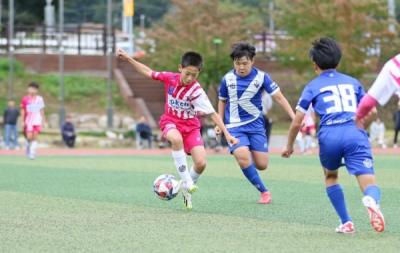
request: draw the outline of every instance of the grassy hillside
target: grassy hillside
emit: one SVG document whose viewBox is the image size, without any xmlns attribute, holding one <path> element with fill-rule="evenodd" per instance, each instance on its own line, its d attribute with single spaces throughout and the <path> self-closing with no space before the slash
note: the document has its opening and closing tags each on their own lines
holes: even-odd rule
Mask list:
<svg viewBox="0 0 400 253">
<path fill-rule="evenodd" d="M 65 103 L 67 112 L 86 113 L 105 113 L 107 105 L 107 79 L 102 77 L 91 76 L 75 74 L 66 74 L 64 78 L 65 88 Z M 21 63 L 16 62 L 15 67 L 14 93 L 16 101 L 19 103 L 20 99 L 25 93 L 27 84 L 32 81 L 38 82 L 41 86 L 40 91 L 46 102 L 46 113 L 53 113 L 59 111 L 59 78 L 57 73 L 41 74 L 30 73 L 25 70 Z M 0 111 L 3 111 L 7 100 L 8 74 L 8 61 L 4 58 L 0 60 Z M 113 85 L 113 100 L 115 111 L 128 114 L 131 113 L 120 96 L 118 89 L 115 83 Z"/>
</svg>

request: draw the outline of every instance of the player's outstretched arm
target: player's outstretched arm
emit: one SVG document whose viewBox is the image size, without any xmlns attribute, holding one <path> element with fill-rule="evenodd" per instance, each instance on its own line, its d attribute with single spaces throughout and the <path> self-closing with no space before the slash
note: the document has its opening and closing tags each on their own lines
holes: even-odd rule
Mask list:
<svg viewBox="0 0 400 253">
<path fill-rule="evenodd" d="M 356 116 L 357 114 L 357 120 L 363 120 L 378 103 L 376 99 L 370 95 L 368 94 L 366 94 L 361 100 L 358 106 Z"/>
<path fill-rule="evenodd" d="M 276 102 L 285 110 L 292 120 L 295 118 L 295 115 L 292 108 L 287 100 L 284 96 L 281 91 L 278 91 L 272 96 L 275 101 Z"/>
<path fill-rule="evenodd" d="M 128 61 L 138 72 L 145 76 L 149 78 L 152 78 L 152 72 L 154 71 L 147 66 L 137 61 L 128 55 L 124 50 L 120 49 L 118 49 L 117 52 L 117 57 L 122 60 Z"/>
<path fill-rule="evenodd" d="M 218 114 L 221 119 L 223 119 L 224 118 L 226 102 L 225 100 L 219 100 L 218 103 Z M 215 127 L 215 131 L 217 135 L 221 134 L 221 130 L 222 130 L 218 125 Z"/>
<path fill-rule="evenodd" d="M 292 121 L 289 131 L 288 136 L 287 144 L 283 151 L 282 152 L 282 157 L 288 158 L 293 154 L 294 150 L 294 145 L 296 137 L 302 125 L 303 120 L 306 114 L 300 111 L 297 111 L 293 120 Z"/>
<path fill-rule="evenodd" d="M 226 139 L 230 145 L 236 145 L 239 141 L 229 133 L 224 124 L 220 116 L 220 115 L 215 112 L 211 114 L 211 118 L 216 125 L 220 130 L 218 134 L 220 134 L 221 130 L 224 134 Z"/>
</svg>

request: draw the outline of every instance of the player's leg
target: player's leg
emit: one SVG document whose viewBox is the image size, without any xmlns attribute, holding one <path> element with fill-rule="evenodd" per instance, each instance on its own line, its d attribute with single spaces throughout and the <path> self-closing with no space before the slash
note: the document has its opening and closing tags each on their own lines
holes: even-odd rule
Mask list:
<svg viewBox="0 0 400 253">
<path fill-rule="evenodd" d="M 32 131 L 28 130 L 25 131 L 26 143 L 26 155 L 29 157 L 31 157 L 31 149 L 32 143 L 34 136 L 33 129 Z"/>
<path fill-rule="evenodd" d="M 197 182 L 200 176 L 203 172 L 206 166 L 206 152 L 204 146 L 196 146 L 191 149 L 191 154 L 193 161 L 193 165 L 190 170 L 190 174 L 192 179 L 194 183 L 198 183 Z"/>
<path fill-rule="evenodd" d="M 15 149 L 19 149 L 18 142 L 18 132 L 17 127 L 16 125 L 12 125 L 12 131 L 11 129 L 12 137 L 12 141 L 14 150 Z"/>
<path fill-rule="evenodd" d="M 375 180 L 375 176 L 371 174 L 365 174 L 363 175 L 357 175 L 357 179 L 364 196 L 362 200 L 363 205 L 366 207 L 369 215 L 371 225 L 375 231 L 379 232 L 383 232 L 385 228 L 385 222 L 384 217 L 380 209 L 380 200 L 381 196 L 379 187 L 376 184 Z"/>
<path fill-rule="evenodd" d="M 233 152 L 233 154 L 243 173 L 250 183 L 252 183 L 260 193 L 266 192 L 268 191 L 264 185 L 258 173 L 255 165 L 252 159 L 251 153 L 248 148 L 249 147 L 243 146 L 238 148 Z"/>
<path fill-rule="evenodd" d="M 38 146 L 37 140 L 40 130 L 38 127 L 34 127 L 33 132 L 29 133 L 30 137 L 29 139 L 30 141 L 29 158 L 31 159 L 35 159 L 36 158 L 36 154 L 37 144 Z"/>
<path fill-rule="evenodd" d="M 338 170 L 341 165 L 342 153 L 342 149 L 341 144 L 338 140 L 336 136 L 341 136 L 334 133 L 335 129 L 330 129 L 330 131 L 325 131 L 321 130 L 319 136 L 320 154 L 319 154 L 321 163 L 324 169 L 325 181 L 326 189 L 326 193 L 330 201 L 341 221 L 341 224 L 336 228 L 336 232 L 341 233 L 353 233 L 355 230 L 350 216 L 347 209 L 343 190 L 341 186 L 338 181 Z"/>
<path fill-rule="evenodd" d="M 237 147 L 233 150 L 233 154 L 243 173 L 250 183 L 254 185 L 259 192 L 263 195 L 271 195 L 268 191 L 258 173 L 255 163 L 253 162 L 252 155 L 249 149 L 248 145 L 250 145 L 248 138 L 244 135 L 239 136 L 240 143 L 237 145 L 244 145 Z M 258 203 L 265 204 L 269 204 L 271 201 L 270 197 L 268 198 L 262 198 Z M 239 137 L 235 135 L 236 139 Z"/>
<path fill-rule="evenodd" d="M 180 132 L 175 128 L 170 128 L 164 135 L 167 140 L 171 143 L 172 153 L 172 157 L 173 157 L 176 168 L 183 182 L 183 187 L 187 189 L 191 188 L 193 184 L 193 181 L 190 175 L 187 164 L 186 154 L 183 148 L 183 138 Z"/>
<path fill-rule="evenodd" d="M 371 226 L 378 232 L 383 232 L 385 225 L 384 217 L 380 209 L 380 190 L 376 183 L 374 172 L 372 153 L 367 134 L 364 130 L 355 129 L 352 132 L 352 139 L 350 139 L 346 146 L 345 153 L 345 158 L 346 166 L 350 174 L 355 175 L 362 191 L 364 195 L 362 202 L 367 209 L 369 215 Z"/>
<path fill-rule="evenodd" d="M 7 124 L 6 124 L 4 128 L 5 130 L 5 135 L 4 133 L 5 141 L 5 147 L 6 149 L 10 149 L 10 145 L 11 133 L 11 125 Z"/>
<path fill-rule="evenodd" d="M 394 137 L 393 144 L 394 148 L 396 148 L 399 146 L 397 145 L 398 139 L 398 134 L 400 130 L 400 129 L 396 127 L 395 132 L 394 130 L 395 134 L 394 132 Z"/>
<path fill-rule="evenodd" d="M 254 133 L 248 134 L 249 141 L 250 143 L 249 148 L 251 152 L 252 156 L 252 158 L 255 164 L 257 169 L 262 171 L 267 169 L 269 160 L 268 157 L 268 149 L 267 138 L 265 134 L 260 132 L 261 133 Z"/>
<path fill-rule="evenodd" d="M 343 233 L 350 233 L 354 232 L 354 226 L 352 222 L 351 218 L 347 210 L 344 194 L 343 190 L 341 186 L 338 182 L 338 170 L 329 170 L 324 168 L 325 179 L 326 191 L 328 197 L 337 214 L 340 218 L 341 224 L 336 230 L 336 232 Z"/>
<path fill-rule="evenodd" d="M 258 170 L 266 170 L 268 166 L 268 146 L 266 137 L 264 133 L 260 132 L 261 133 L 254 133 L 248 134 L 249 140 L 250 143 L 249 148 L 251 152 L 253 161 L 254 161 L 255 165 Z M 271 203 L 272 199 L 272 197 L 270 191 L 265 187 L 266 191 L 262 192 L 260 198 L 259 203 L 263 204 L 267 204 Z"/>
</svg>

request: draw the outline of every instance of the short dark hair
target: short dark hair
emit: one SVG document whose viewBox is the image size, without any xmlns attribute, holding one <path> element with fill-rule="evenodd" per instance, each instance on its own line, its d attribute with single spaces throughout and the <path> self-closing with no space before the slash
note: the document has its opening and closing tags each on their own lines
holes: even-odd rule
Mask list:
<svg viewBox="0 0 400 253">
<path fill-rule="evenodd" d="M 230 56 L 232 60 L 236 60 L 242 58 L 242 57 L 246 57 L 252 61 L 256 54 L 256 48 L 252 45 L 246 42 L 240 42 L 238 43 L 237 43 L 232 46 L 232 50 Z"/>
<path fill-rule="evenodd" d="M 197 67 L 200 71 L 203 67 L 203 61 L 202 56 L 198 53 L 196 52 L 191 51 L 184 53 L 181 59 L 181 63 L 182 67 L 186 67 L 191 66 Z"/>
<path fill-rule="evenodd" d="M 40 85 L 39 87 L 39 84 L 33 81 L 29 83 L 28 86 L 29 87 L 37 89 L 39 89 Z"/>
<path fill-rule="evenodd" d="M 312 42 L 313 47 L 309 50 L 309 55 L 311 59 L 320 69 L 324 70 L 329 69 L 333 69 L 337 67 L 341 59 L 342 54 L 341 49 L 338 43 L 334 39 L 327 37 L 322 37 Z"/>
</svg>

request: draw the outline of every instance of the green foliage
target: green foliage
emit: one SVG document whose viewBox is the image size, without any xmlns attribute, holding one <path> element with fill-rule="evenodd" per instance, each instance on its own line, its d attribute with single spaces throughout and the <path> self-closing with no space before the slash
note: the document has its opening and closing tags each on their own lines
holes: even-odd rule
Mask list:
<svg viewBox="0 0 400 253">
<path fill-rule="evenodd" d="M 9 66 L 9 62 L 8 58 L 0 58 L 0 81 L 4 81 L 8 79 Z M 15 75 L 19 76 L 24 75 L 25 71 L 23 64 L 21 62 L 14 60 L 14 67 L 13 67 Z"/>
<path fill-rule="evenodd" d="M 191 50 L 197 51 L 202 54 L 205 61 L 205 68 L 200 76 L 200 82 L 207 87 L 219 83 L 222 75 L 231 68 L 232 63 L 229 57 L 230 48 L 233 43 L 243 40 L 251 40 L 251 35 L 260 30 L 261 24 L 256 9 L 239 5 L 229 1 L 206 0 L 195 0 L 191 1 L 181 0 L 173 0 L 174 7 L 172 12 L 169 13 L 164 17 L 163 22 L 157 25 L 152 28 L 149 35 L 155 42 L 157 46 L 155 52 L 151 54 L 149 59 L 147 59 L 152 67 L 157 69 L 175 71 L 180 61 L 181 55 L 185 52 Z M 218 46 L 213 43 L 214 38 L 222 39 L 222 44 Z"/>
<path fill-rule="evenodd" d="M 78 75 L 67 75 L 64 77 L 65 91 L 65 96 L 67 101 L 72 101 L 82 99 L 86 97 L 104 95 L 106 90 L 105 78 L 94 77 L 90 77 Z M 36 77 L 38 82 L 41 83 L 43 89 L 50 93 L 51 95 L 56 96 L 59 94 L 59 76 L 55 74 L 44 74 Z"/>
<path fill-rule="evenodd" d="M 343 57 L 340 65 L 340 69 L 347 73 L 359 76 L 368 71 L 374 70 L 379 59 L 376 55 L 371 55 L 373 48 L 376 48 L 378 43 L 382 45 L 382 49 L 390 45 L 393 48 L 397 48 L 398 42 L 387 30 L 388 26 L 387 17 L 386 0 L 340 1 L 298 0 L 289 2 L 282 0 L 278 0 L 277 5 L 280 10 L 277 14 L 278 23 L 282 28 L 288 32 L 288 39 L 280 41 L 278 55 L 281 62 L 286 65 L 294 68 L 301 72 L 308 70 L 312 70 L 308 56 L 308 52 L 312 41 L 317 38 L 324 36 L 329 36 L 335 38 L 341 45 L 343 52 Z"/>
<path fill-rule="evenodd" d="M 64 86 L 66 106 L 72 111 L 79 112 L 97 112 L 105 109 L 107 105 L 107 94 L 108 90 L 106 78 L 90 76 L 86 76 L 75 74 L 68 74 L 64 76 Z M 59 75 L 54 73 L 44 74 L 34 74 L 25 72 L 24 66 L 20 62 L 16 61 L 14 65 L 15 74 L 14 81 L 14 93 L 17 99 L 21 98 L 25 93 L 27 83 L 34 81 L 38 82 L 41 86 L 40 91 L 45 98 L 47 106 L 46 107 L 47 111 L 54 112 L 58 110 L 59 84 Z M 0 112 L 5 108 L 6 100 L 9 67 L 7 58 L 0 58 Z M 117 85 L 113 82 L 113 105 L 118 110 L 125 110 L 126 106 L 118 91 Z"/>
</svg>

